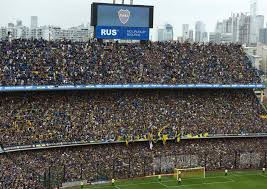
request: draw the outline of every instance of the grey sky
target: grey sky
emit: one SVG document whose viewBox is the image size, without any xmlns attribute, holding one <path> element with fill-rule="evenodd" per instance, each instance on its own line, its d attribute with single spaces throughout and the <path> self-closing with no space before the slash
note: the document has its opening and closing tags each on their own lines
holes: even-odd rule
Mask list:
<svg viewBox="0 0 267 189">
<path fill-rule="evenodd" d="M 231 12 L 235 13 L 238 12 L 249 12 L 250 0 L 134 0 L 134 4 L 140 4 L 155 5 L 155 11 L 154 28 L 167 22 L 173 25 L 174 27 L 175 36 L 181 35 L 182 24 L 186 23 L 190 24 L 190 28 L 194 29 L 194 25 L 197 20 L 202 20 L 206 25 L 206 31 L 213 31 L 217 20 L 221 20 L 231 15 Z M 93 2 L 112 2 L 112 0 L 0 0 L 0 26 L 6 26 L 8 22 L 14 22 L 18 19 L 22 20 L 24 24 L 29 26 L 30 22 L 30 16 L 34 15 L 38 16 L 39 25 L 53 25 L 60 26 L 64 28 L 80 25 L 80 24 L 89 22 L 90 16 L 90 4 Z M 267 19 L 267 0 L 258 0 L 258 13 L 265 15 L 265 23 Z M 125 0 L 126 4 L 131 0 Z"/>
</svg>

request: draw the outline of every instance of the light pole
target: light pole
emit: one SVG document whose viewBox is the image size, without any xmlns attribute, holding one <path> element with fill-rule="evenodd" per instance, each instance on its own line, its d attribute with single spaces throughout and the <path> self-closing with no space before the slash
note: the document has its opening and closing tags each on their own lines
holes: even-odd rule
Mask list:
<svg viewBox="0 0 267 189">
<path fill-rule="evenodd" d="M 130 0 L 130 5 L 133 5 L 133 0 Z M 113 0 L 113 4 L 116 4 L 116 0 Z M 125 0 L 122 0 L 122 4 L 126 3 L 125 2 Z"/>
</svg>

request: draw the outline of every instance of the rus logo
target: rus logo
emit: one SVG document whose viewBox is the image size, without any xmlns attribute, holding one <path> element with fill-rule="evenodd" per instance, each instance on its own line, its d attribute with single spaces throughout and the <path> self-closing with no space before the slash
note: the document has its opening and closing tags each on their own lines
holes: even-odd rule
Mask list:
<svg viewBox="0 0 267 189">
<path fill-rule="evenodd" d="M 116 36 L 117 34 L 117 30 L 115 29 L 101 29 L 101 35 L 104 36 Z"/>
<path fill-rule="evenodd" d="M 120 9 L 118 12 L 118 16 L 120 21 L 122 24 L 126 24 L 129 20 L 131 14 L 129 10 L 127 8 L 126 10 Z"/>
</svg>

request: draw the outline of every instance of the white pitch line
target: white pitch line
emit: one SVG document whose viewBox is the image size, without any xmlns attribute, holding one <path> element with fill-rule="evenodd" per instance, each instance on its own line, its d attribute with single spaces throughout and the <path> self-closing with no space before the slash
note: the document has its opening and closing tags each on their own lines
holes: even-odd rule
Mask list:
<svg viewBox="0 0 267 189">
<path fill-rule="evenodd" d="M 266 178 L 267 178 L 267 175 L 260 174 L 258 175 Z"/>
<path fill-rule="evenodd" d="M 225 178 L 233 182 L 237 182 L 236 181 L 230 178 Z"/>
<path fill-rule="evenodd" d="M 117 189 L 122 189 L 120 187 L 116 186 L 114 187 Z"/>
<path fill-rule="evenodd" d="M 170 187 L 160 182 L 158 182 L 159 184 L 167 188 Z"/>
<path fill-rule="evenodd" d="M 234 180 L 230 180 L 228 181 L 220 182 L 216 182 L 206 183 L 202 183 L 206 185 L 207 183 L 207 185 L 210 184 L 219 184 L 224 183 L 228 183 L 232 182 L 230 183 L 235 182 Z"/>
<path fill-rule="evenodd" d="M 100 186 L 93 186 L 84 188 L 87 189 L 98 189 L 111 187 L 111 185 L 102 185 L 104 186 L 98 185 Z"/>
<path fill-rule="evenodd" d="M 240 177 L 245 176 L 255 176 L 260 175 L 256 173 L 254 174 L 239 174 L 231 173 L 233 174 L 229 174 L 229 176 L 239 177 L 242 176 Z"/>
</svg>

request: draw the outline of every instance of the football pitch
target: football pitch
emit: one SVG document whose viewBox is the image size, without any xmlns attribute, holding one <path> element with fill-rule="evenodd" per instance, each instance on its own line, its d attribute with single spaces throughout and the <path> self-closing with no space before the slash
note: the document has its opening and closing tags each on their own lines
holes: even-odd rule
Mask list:
<svg viewBox="0 0 267 189">
<path fill-rule="evenodd" d="M 162 177 L 161 182 L 158 181 L 157 177 L 146 178 L 129 180 L 117 181 L 115 185 L 111 187 L 111 184 L 100 185 L 96 185 L 84 186 L 84 189 L 177 189 L 181 188 L 190 189 L 267 189 L 267 173 L 264 174 L 260 171 L 236 171 L 232 172 L 230 171 L 226 177 L 223 172 L 214 172 L 206 173 L 206 178 L 184 178 L 181 184 L 178 184 L 174 176 Z M 67 189 L 78 189 L 81 187 L 73 187 Z"/>
</svg>

